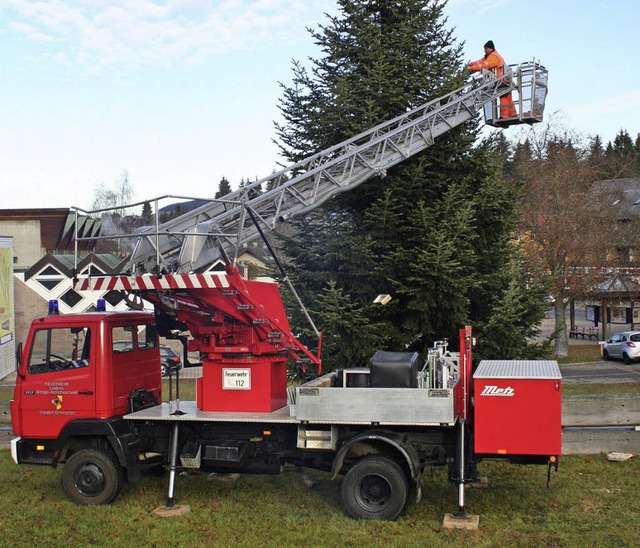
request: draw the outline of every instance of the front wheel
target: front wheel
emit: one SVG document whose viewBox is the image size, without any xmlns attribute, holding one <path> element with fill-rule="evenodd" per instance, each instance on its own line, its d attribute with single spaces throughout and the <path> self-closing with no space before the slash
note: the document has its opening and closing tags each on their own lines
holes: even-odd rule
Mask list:
<svg viewBox="0 0 640 548">
<path fill-rule="evenodd" d="M 605 348 L 603 351 L 603 357 L 605 361 L 608 361 L 610 358 L 608 351 Z"/>
<path fill-rule="evenodd" d="M 124 482 L 124 473 L 122 468 L 118 463 L 114 454 L 101 449 L 91 448 L 79 450 L 71 456 L 63 467 L 62 478 L 62 484 L 66 493 L 74 502 L 84 505 L 103 505 L 112 502 L 118 495 Z"/>
<path fill-rule="evenodd" d="M 363 459 L 353 466 L 346 475 L 342 488 L 342 494 L 343 502 L 348 513 L 356 519 L 372 519 L 393 520 L 400 514 L 406 505 L 409 489 L 408 480 L 402 469 L 394 460 L 380 456 L 371 456 Z"/>
</svg>

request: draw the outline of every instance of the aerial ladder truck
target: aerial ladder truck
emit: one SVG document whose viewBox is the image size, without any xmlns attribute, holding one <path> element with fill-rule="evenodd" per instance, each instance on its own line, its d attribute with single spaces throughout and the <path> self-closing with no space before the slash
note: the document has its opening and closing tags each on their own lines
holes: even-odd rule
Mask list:
<svg viewBox="0 0 640 548">
<path fill-rule="evenodd" d="M 11 454 L 18 464 L 63 464 L 63 489 L 76 503 L 103 504 L 115 500 L 124 481 L 135 481 L 146 465 L 163 465 L 170 471 L 167 507 L 173 506 L 176 473 L 180 468 L 216 472 L 279 473 L 287 466 L 316 468 L 345 476 L 341 495 L 348 513 L 357 518 L 395 519 L 404 508 L 411 486 L 419 496 L 422 473 L 427 465 L 450 464 L 451 478 L 459 484 L 459 514 L 464 514 L 464 484 L 474 476 L 475 465 L 481 458 L 496 457 L 554 465 L 560 452 L 560 376 L 556 362 L 514 363 L 497 360 L 484 361 L 475 373 L 476 398 L 472 406 L 471 352 L 473 339 L 470 326 L 460 330 L 460 352 L 451 352 L 446 341 L 437 342 L 422 367 L 416 353 L 379 351 L 371 358 L 371 368 L 344 367 L 299 386 L 287 387 L 287 360 L 304 359 L 321 367 L 320 345 L 314 354 L 293 334 L 276 284 L 247 280 L 240 275 L 237 258 L 244 244 L 272 230 L 281 222 L 305 213 L 428 148 L 440 136 L 484 111 L 486 124 L 497 127 L 542 121 L 547 85 L 547 70 L 536 61 L 513 66 L 511 80 L 487 72 L 452 93 L 413 109 L 326 150 L 165 223 L 151 226 L 125 236 L 135 243 L 126 272 L 97 277 L 77 276 L 75 290 L 122 291 L 134 307 L 144 300 L 153 305 L 155 314 L 139 311 L 59 315 L 54 313 L 34 321 L 19 360 L 16 387 L 11 409 L 15 437 Z M 201 355 L 202 375 L 196 382 L 196 402 L 162 401 L 157 335 L 183 340 L 185 361 L 189 352 Z M 504 93 L 513 93 L 518 116 L 504 121 L 497 116 L 497 101 Z M 548 398 L 549 404 L 526 429 L 521 422 L 533 398 Z M 115 340 L 126 335 L 131 342 L 124 356 L 115 350 Z M 218 260 L 226 264 L 224 273 L 210 269 Z M 251 191 L 266 187 L 268 191 L 253 195 Z M 76 234 L 76 246 L 84 239 Z"/>
</svg>

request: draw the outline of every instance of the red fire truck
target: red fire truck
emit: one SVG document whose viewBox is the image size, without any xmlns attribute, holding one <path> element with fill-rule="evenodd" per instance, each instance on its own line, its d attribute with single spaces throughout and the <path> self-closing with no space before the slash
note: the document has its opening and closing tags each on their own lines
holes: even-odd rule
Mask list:
<svg viewBox="0 0 640 548">
<path fill-rule="evenodd" d="M 491 117 L 492 107 L 507 88 L 514 92 L 519 115 L 508 124 L 540 122 L 546 94 L 546 70 L 535 62 L 515 66 L 508 84 L 490 73 L 447 96 L 431 102 L 256 183 L 271 190 L 251 198 L 251 185 L 162 225 L 146 228 L 132 237 L 135 244 L 128 272 L 105 276 L 76 278 L 75 290 L 122 291 L 133 306 L 143 298 L 155 311 L 106 312 L 103 302 L 92 314 L 57 314 L 55 302 L 47 316 L 34 320 L 20 355 L 11 412 L 15 437 L 11 451 L 16 464 L 63 464 L 62 483 L 67 495 L 80 504 L 104 504 L 115 500 L 125 481 L 135 481 L 147 467 L 164 467 L 169 470 L 168 507 L 173 506 L 176 475 L 179 470 L 276 474 L 290 467 L 319 469 L 343 476 L 342 499 L 349 514 L 357 518 L 394 519 L 403 509 L 412 488 L 419 498 L 422 473 L 429 465 L 449 465 L 451 479 L 459 484 L 459 515 L 464 515 L 464 484 L 477 478 L 476 464 L 484 458 L 505 458 L 516 462 L 548 464 L 549 472 L 561 453 L 561 376 L 555 361 L 482 361 L 471 379 L 473 337 L 469 326 L 460 331 L 459 352 L 451 352 L 446 341 L 437 342 L 422 363 L 416 353 L 378 351 L 367 368 L 345 366 L 299 386 L 287 386 L 287 360 L 303 359 L 320 368 L 320 341 L 315 355 L 292 334 L 277 284 L 244 280 L 237 265 L 237 251 L 245 241 L 263 233 L 291 215 L 301 214 L 429 146 L 435 137 L 472 118 L 484 106 L 488 124 L 506 125 Z M 196 382 L 196 401 L 162 400 L 158 335 L 183 341 L 185 365 L 195 352 L 201 357 L 202 375 Z M 220 257 L 226 265 L 225 272 L 211 272 L 207 266 Z"/>
<path fill-rule="evenodd" d="M 110 503 L 118 494 L 124 482 L 137 480 L 144 469 L 163 465 L 171 470 L 170 507 L 177 468 L 217 472 L 276 474 L 288 468 L 308 467 L 345 475 L 342 492 L 345 509 L 356 518 L 395 518 L 404 508 L 411 486 L 419 496 L 422 472 L 427 466 L 451 464 L 451 478 L 461 484 L 475 479 L 476 463 L 483 458 L 505 458 L 524 463 L 556 463 L 561 450 L 561 378 L 555 361 L 482 361 L 475 374 L 475 405 L 472 413 L 471 384 L 471 328 L 460 330 L 461 353 L 449 352 L 446 342 L 436 343 L 423 367 L 419 366 L 416 353 L 376 352 L 368 368 L 346 368 L 319 377 L 300 386 L 286 388 L 286 370 L 278 364 L 268 366 L 229 346 L 229 362 L 205 362 L 203 378 L 198 379 L 197 402 L 162 402 L 157 328 L 153 314 L 138 312 L 97 312 L 85 314 L 51 315 L 34 320 L 21 358 L 11 411 L 16 438 L 12 441 L 12 456 L 18 464 L 64 465 L 61 483 L 72 500 L 84 504 Z M 249 409 L 232 411 L 235 393 L 245 400 Z M 115 343 L 124 339 L 131 343 L 124 352 Z"/>
</svg>

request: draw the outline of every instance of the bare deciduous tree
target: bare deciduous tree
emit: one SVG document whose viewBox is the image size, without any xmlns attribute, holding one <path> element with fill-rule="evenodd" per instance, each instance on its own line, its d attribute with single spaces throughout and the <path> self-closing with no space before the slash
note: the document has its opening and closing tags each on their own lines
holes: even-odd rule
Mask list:
<svg viewBox="0 0 640 548">
<path fill-rule="evenodd" d="M 94 199 L 92 205 L 92 210 L 116 207 L 119 208 L 132 202 L 134 194 L 134 190 L 132 185 L 129 180 L 128 172 L 126 170 L 121 173 L 120 178 L 112 188 L 103 183 L 99 184 L 94 190 Z M 119 211 L 120 216 L 124 216 L 124 211 Z"/>
<path fill-rule="evenodd" d="M 530 130 L 525 141 L 517 146 L 514 161 L 513 178 L 522 190 L 522 212 L 520 226 L 521 244 L 524 249 L 529 270 L 547 277 L 554 302 L 556 324 L 555 355 L 559 357 L 567 356 L 568 340 L 565 318 L 568 303 L 573 299 L 583 296 L 588 289 L 596 284 L 606 262 L 608 241 L 607 234 L 601 230 L 600 206 L 592 193 L 592 185 L 597 176 L 587 160 L 588 147 L 583 146 L 580 138 L 553 124 L 553 119 L 551 124 Z"/>
<path fill-rule="evenodd" d="M 133 201 L 134 190 L 129 180 L 129 173 L 125 170 L 113 187 L 109 187 L 103 182 L 94 189 L 94 199 L 92 205 L 92 210 L 100 210 L 110 208 L 114 208 L 109 211 L 100 213 L 99 216 L 102 222 L 101 232 L 103 236 L 119 234 L 132 231 L 131 209 L 127 210 L 125 206 Z M 121 253 L 129 249 L 119 238 L 113 242 L 102 241 L 97 243 L 95 247 L 95 252 L 114 252 Z"/>
</svg>

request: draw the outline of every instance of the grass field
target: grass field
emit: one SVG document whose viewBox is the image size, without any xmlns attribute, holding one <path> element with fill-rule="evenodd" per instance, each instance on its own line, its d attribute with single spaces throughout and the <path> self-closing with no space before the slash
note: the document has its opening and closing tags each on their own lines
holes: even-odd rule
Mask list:
<svg viewBox="0 0 640 548">
<path fill-rule="evenodd" d="M 317 483 L 313 489 L 307 488 L 296 474 L 285 474 L 277 477 L 245 476 L 234 482 L 209 481 L 203 474 L 179 476 L 176 489 L 177 502 L 190 505 L 191 513 L 181 517 L 158 517 L 152 511 L 165 502 L 167 477 L 148 477 L 127 486 L 112 505 L 104 507 L 79 507 L 70 502 L 61 490 L 59 469 L 13 465 L 8 451 L 0 451 L 0 483 L 3 487 L 0 508 L 2 516 L 0 544 L 4 546 L 24 545 L 117 546 L 352 546 L 638 546 L 637 517 L 640 510 L 640 460 L 636 458 L 624 463 L 608 462 L 603 456 L 563 458 L 559 472 L 553 473 L 551 490 L 546 490 L 546 468 L 520 466 L 497 462 L 481 462 L 480 473 L 488 478 L 488 487 L 467 490 L 466 505 L 468 512 L 481 515 L 479 531 L 445 530 L 442 526 L 444 513 L 457 511 L 456 487 L 447 481 L 445 469 L 436 469 L 432 475 L 426 473 L 422 483 L 423 499 L 418 504 L 413 499 L 397 522 L 359 522 L 346 517 L 339 500 L 340 479 L 333 483 L 327 475 L 312 473 Z"/>
<path fill-rule="evenodd" d="M 600 345 L 596 344 L 576 344 L 569 346 L 569 351 L 568 356 L 564 358 L 560 358 L 557 360 L 560 365 L 565 365 L 575 363 L 582 363 L 597 362 L 601 360 L 601 352 Z M 551 355 L 549 359 L 553 359 Z"/>
</svg>

